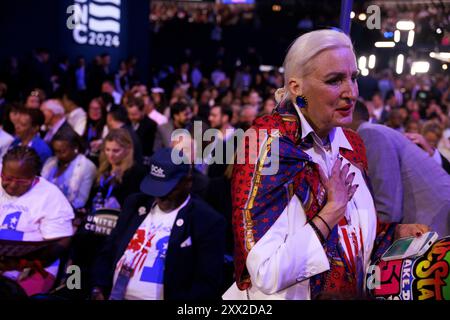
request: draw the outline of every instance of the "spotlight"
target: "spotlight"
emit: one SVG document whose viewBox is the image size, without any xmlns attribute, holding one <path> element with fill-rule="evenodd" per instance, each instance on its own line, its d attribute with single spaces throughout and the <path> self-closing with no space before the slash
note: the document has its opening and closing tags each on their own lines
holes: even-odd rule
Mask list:
<svg viewBox="0 0 450 320">
<path fill-rule="evenodd" d="M 399 30 L 396 30 L 394 33 L 394 40 L 395 42 L 399 42 L 401 37 L 401 34 Z"/>
<path fill-rule="evenodd" d="M 375 42 L 375 47 L 380 48 L 390 48 L 395 47 L 395 42 L 391 41 L 378 41 L 380 42 Z"/>
<path fill-rule="evenodd" d="M 434 58 L 443 61 L 445 63 L 449 63 L 450 61 L 450 52 L 430 52 L 429 56 L 432 58 Z"/>
<path fill-rule="evenodd" d="M 407 45 L 410 47 L 412 47 L 414 43 L 414 38 L 415 32 L 412 30 L 411 29 L 408 33 Z"/>
<path fill-rule="evenodd" d="M 368 64 L 368 68 L 371 69 L 373 69 L 375 66 L 376 60 L 376 56 L 372 54 L 372 55 L 369 56 Z"/>
<path fill-rule="evenodd" d="M 365 13 L 360 13 L 362 14 L 359 14 L 358 18 L 360 21 L 364 21 L 368 18 L 367 17 Z"/>
<path fill-rule="evenodd" d="M 272 11 L 276 12 L 280 12 L 282 8 L 281 5 L 274 4 L 272 7 Z"/>
<path fill-rule="evenodd" d="M 396 25 L 396 28 L 399 30 L 406 30 L 404 31 L 413 30 L 415 27 L 415 25 L 413 21 L 405 20 L 401 21 L 398 21 Z"/>
<path fill-rule="evenodd" d="M 397 57 L 396 66 L 396 73 L 398 74 L 402 74 L 403 70 L 404 60 L 404 56 L 403 54 L 399 54 Z"/>
<path fill-rule="evenodd" d="M 362 70 L 366 69 L 367 59 L 365 56 L 361 56 L 358 61 L 358 67 L 361 71 Z"/>
<path fill-rule="evenodd" d="M 430 66 L 429 62 L 425 61 L 416 61 L 412 63 L 411 70 L 411 74 L 413 75 L 417 73 L 427 73 L 429 70 Z"/>
</svg>

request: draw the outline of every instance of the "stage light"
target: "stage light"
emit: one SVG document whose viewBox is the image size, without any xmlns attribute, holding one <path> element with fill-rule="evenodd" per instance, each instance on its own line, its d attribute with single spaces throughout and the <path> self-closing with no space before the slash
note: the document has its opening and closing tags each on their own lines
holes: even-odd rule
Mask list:
<svg viewBox="0 0 450 320">
<path fill-rule="evenodd" d="M 355 18 L 356 15 L 354 11 L 351 11 L 350 16 L 351 19 Z"/>
<path fill-rule="evenodd" d="M 408 33 L 407 45 L 410 47 L 412 47 L 414 43 L 414 38 L 415 32 L 412 30 L 411 29 Z"/>
<path fill-rule="evenodd" d="M 275 69 L 274 68 L 273 66 L 265 65 L 260 65 L 259 68 L 260 72 L 269 72 Z"/>
<path fill-rule="evenodd" d="M 441 34 L 442 33 L 442 29 L 441 28 L 437 28 L 436 31 L 437 34 Z"/>
<path fill-rule="evenodd" d="M 450 52 L 432 52 L 431 54 L 430 52 L 430 57 L 433 53 L 433 57 L 438 58 L 446 59 L 450 59 Z"/>
<path fill-rule="evenodd" d="M 380 48 L 390 48 L 395 47 L 395 42 L 391 41 L 377 41 L 379 42 L 375 42 L 375 47 Z"/>
<path fill-rule="evenodd" d="M 445 63 L 450 63 L 450 52 L 430 52 L 429 56 L 432 58 L 439 60 Z"/>
<path fill-rule="evenodd" d="M 369 74 L 369 70 L 368 69 L 365 69 L 361 70 L 361 75 L 363 76 L 367 76 Z"/>
<path fill-rule="evenodd" d="M 372 55 L 369 56 L 368 64 L 368 68 L 371 69 L 373 69 L 375 66 L 376 60 L 376 56 L 372 54 Z"/>
<path fill-rule="evenodd" d="M 368 18 L 367 17 L 365 13 L 361 13 L 360 15 L 359 13 L 358 19 L 362 21 L 364 21 Z"/>
<path fill-rule="evenodd" d="M 425 61 L 416 61 L 412 63 L 411 70 L 411 74 L 414 75 L 417 73 L 427 73 L 429 70 L 430 66 L 429 62 Z"/>
<path fill-rule="evenodd" d="M 415 25 L 413 21 L 405 20 L 401 21 L 398 21 L 396 25 L 396 28 L 399 30 L 405 30 L 403 31 L 413 30 L 415 27 Z"/>
<path fill-rule="evenodd" d="M 399 42 L 401 38 L 401 34 L 399 30 L 396 30 L 394 33 L 394 40 L 395 42 Z"/>
<path fill-rule="evenodd" d="M 276 12 L 280 12 L 282 8 L 280 5 L 273 5 L 272 7 L 272 11 Z"/>
<path fill-rule="evenodd" d="M 366 69 L 367 59 L 365 56 L 361 56 L 358 61 L 358 67 L 361 71 L 362 70 Z"/>
<path fill-rule="evenodd" d="M 404 56 L 403 54 L 399 54 L 397 57 L 396 66 L 396 73 L 398 74 L 402 74 L 403 70 L 404 60 Z"/>
<path fill-rule="evenodd" d="M 443 64 L 442 67 L 443 70 L 447 70 L 448 69 L 448 65 L 447 64 Z"/>
</svg>

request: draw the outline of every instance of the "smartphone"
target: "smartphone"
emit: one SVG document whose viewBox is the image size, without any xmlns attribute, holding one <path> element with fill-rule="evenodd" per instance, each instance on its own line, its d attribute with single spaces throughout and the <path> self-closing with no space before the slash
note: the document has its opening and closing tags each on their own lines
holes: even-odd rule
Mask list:
<svg viewBox="0 0 450 320">
<path fill-rule="evenodd" d="M 428 232 L 419 237 L 408 237 L 399 239 L 395 241 L 383 255 L 381 259 L 387 261 L 407 258 L 417 256 L 423 255 L 432 245 L 438 238 L 438 234 L 435 232 Z"/>
</svg>

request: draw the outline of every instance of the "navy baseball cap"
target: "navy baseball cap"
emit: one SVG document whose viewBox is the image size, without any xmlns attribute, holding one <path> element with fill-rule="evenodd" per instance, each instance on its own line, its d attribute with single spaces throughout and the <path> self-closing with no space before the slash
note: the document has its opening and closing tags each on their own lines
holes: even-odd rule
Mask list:
<svg viewBox="0 0 450 320">
<path fill-rule="evenodd" d="M 150 159 L 149 163 L 150 165 L 150 173 L 141 181 L 140 190 L 144 193 L 156 197 L 163 197 L 170 193 L 174 189 L 181 179 L 187 176 L 190 170 L 190 165 L 186 160 L 179 164 L 175 164 L 172 160 L 172 148 L 163 148 L 154 153 Z M 178 151 L 174 151 L 176 156 L 180 157 Z"/>
</svg>

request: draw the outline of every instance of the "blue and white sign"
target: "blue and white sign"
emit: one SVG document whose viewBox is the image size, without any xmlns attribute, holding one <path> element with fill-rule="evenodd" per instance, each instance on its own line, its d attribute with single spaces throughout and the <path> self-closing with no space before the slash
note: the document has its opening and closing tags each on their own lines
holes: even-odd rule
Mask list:
<svg viewBox="0 0 450 320">
<path fill-rule="evenodd" d="M 79 44 L 84 45 L 107 47 L 119 47 L 120 43 L 121 23 L 120 25 L 121 13 L 121 0 L 75 0 L 73 5 L 67 7 L 67 13 L 71 15 L 67 18 L 67 27 L 73 31 L 72 33 L 74 41 Z"/>
</svg>

